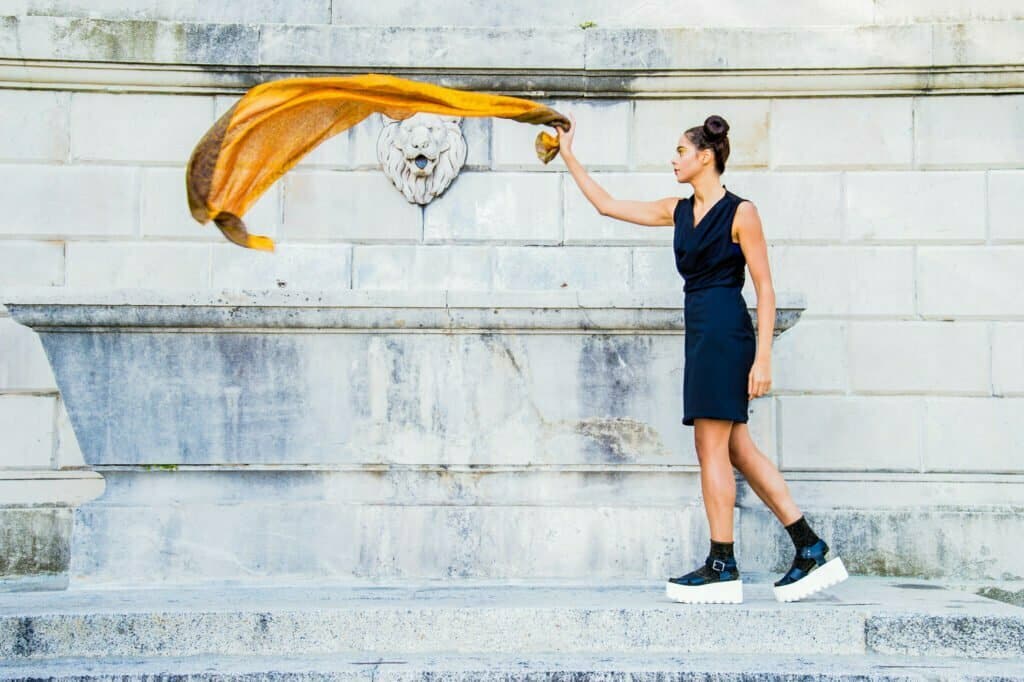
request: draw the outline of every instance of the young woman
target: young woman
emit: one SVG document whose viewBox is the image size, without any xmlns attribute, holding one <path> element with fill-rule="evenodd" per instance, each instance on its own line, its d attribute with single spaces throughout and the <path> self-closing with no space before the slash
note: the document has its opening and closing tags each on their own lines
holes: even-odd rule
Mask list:
<svg viewBox="0 0 1024 682">
<path fill-rule="evenodd" d="M 776 310 L 764 235 L 755 204 L 727 190 L 720 180 L 729 154 L 728 123 L 716 114 L 680 135 L 671 164 L 678 182 L 691 184 L 694 193 L 688 198 L 669 197 L 649 202 L 614 199 L 580 166 L 571 149 L 577 122 L 570 113 L 571 131 L 558 130 L 561 156 L 580 189 L 600 214 L 645 226 L 673 226 L 676 269 L 684 280 L 685 355 L 682 424 L 692 426 L 700 468 L 702 493 L 710 528 L 711 548 L 705 564 L 685 575 L 667 580 L 666 595 L 675 601 L 741 603 L 742 583 L 733 551 L 734 467 L 741 472 L 751 487 L 784 525 L 796 548 L 792 566 L 774 586 L 775 599 L 792 602 L 846 579 L 847 573 L 840 557 L 825 559 L 830 547 L 815 534 L 795 504 L 778 469 L 752 442 L 747 425 L 749 400 L 766 394 L 771 386 L 771 348 Z M 749 268 L 757 296 L 757 336 L 741 293 L 745 266 Z"/>
</svg>

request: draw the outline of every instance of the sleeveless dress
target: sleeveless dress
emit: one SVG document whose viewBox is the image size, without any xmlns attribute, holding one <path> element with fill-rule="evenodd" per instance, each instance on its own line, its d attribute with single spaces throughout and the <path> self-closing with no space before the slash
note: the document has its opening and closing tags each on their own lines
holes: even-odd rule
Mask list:
<svg viewBox="0 0 1024 682">
<path fill-rule="evenodd" d="M 756 353 L 756 336 L 751 318 L 741 291 L 744 284 L 746 261 L 739 244 L 733 243 L 731 236 L 733 219 L 742 198 L 726 190 L 725 195 L 710 208 L 694 228 L 693 196 L 678 201 L 674 214 L 674 247 L 677 271 L 684 279 L 684 336 L 685 356 L 683 390 L 683 425 L 692 426 L 695 418 L 715 418 L 744 423 L 748 421 L 748 378 Z"/>
</svg>

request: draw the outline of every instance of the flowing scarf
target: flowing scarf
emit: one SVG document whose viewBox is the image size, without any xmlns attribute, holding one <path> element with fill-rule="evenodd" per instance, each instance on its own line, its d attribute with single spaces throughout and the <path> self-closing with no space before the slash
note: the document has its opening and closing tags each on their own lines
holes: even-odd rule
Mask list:
<svg viewBox="0 0 1024 682">
<path fill-rule="evenodd" d="M 220 117 L 194 148 L 186 169 L 186 183 L 190 212 L 202 225 L 212 220 L 228 240 L 245 247 L 272 251 L 275 245 L 270 238 L 249 233 L 241 217 L 276 180 L 286 173 L 319 144 L 353 126 L 376 111 L 399 121 L 420 112 L 467 117 L 500 117 L 526 123 L 548 125 L 569 131 L 570 121 L 558 111 L 527 99 L 459 90 L 387 75 L 370 73 L 356 76 L 287 78 L 254 86 Z M 543 131 L 538 134 L 535 145 L 538 158 L 546 165 L 558 152 L 558 139 Z"/>
</svg>

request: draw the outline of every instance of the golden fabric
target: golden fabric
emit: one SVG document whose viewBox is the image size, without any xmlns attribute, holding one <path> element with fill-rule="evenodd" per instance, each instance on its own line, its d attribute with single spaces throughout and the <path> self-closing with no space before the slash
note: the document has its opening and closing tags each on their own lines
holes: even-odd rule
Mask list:
<svg viewBox="0 0 1024 682">
<path fill-rule="evenodd" d="M 423 112 L 466 117 L 494 116 L 526 123 L 550 125 L 569 130 L 570 121 L 557 111 L 527 99 L 458 90 L 388 75 L 370 73 L 356 76 L 290 78 L 268 82 L 251 88 L 200 140 L 187 163 L 186 180 L 189 206 L 194 219 L 205 224 L 212 219 L 228 240 L 251 249 L 274 250 L 273 241 L 267 237 L 249 234 L 240 216 L 277 180 L 320 143 L 349 128 L 376 111 L 398 120 Z M 540 160 L 547 164 L 558 152 L 558 139 L 543 131 L 537 135 L 536 150 Z"/>
</svg>

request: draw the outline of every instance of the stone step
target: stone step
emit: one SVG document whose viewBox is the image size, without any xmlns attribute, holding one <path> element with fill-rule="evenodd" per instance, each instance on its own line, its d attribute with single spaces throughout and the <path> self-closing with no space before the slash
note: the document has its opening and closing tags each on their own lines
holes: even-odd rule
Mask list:
<svg viewBox="0 0 1024 682">
<path fill-rule="evenodd" d="M 222 680 L 262 682 L 366 680 L 376 682 L 400 680 L 556 681 L 610 680 L 625 679 L 637 682 L 711 681 L 728 682 L 775 680 L 822 680 L 852 682 L 926 680 L 932 682 L 942 680 L 1024 680 L 1024 664 L 1017 661 L 950 658 L 923 661 L 914 656 L 854 655 L 841 656 L 694 654 L 479 655 L 380 653 L 372 655 L 341 654 L 289 656 L 214 656 L 101 659 L 84 658 L 17 662 L 0 669 L 0 679 L 4 682 L 156 682 L 187 679 L 191 682 Z"/>
<path fill-rule="evenodd" d="M 721 654 L 830 656 L 875 654 L 900 656 L 1005 659 L 1024 658 L 1024 609 L 926 581 L 856 577 L 804 601 L 784 604 L 773 600 L 770 576 L 746 574 L 743 605 L 684 605 L 666 599 L 663 581 L 623 584 L 540 581 L 441 581 L 410 584 L 376 583 L 258 587 L 241 585 L 185 589 L 77 589 L 48 593 L 10 593 L 0 595 L 0 659 L 24 661 L 74 657 L 373 655 L 383 651 L 413 654 L 504 655 L 562 654 L 567 656 Z"/>
</svg>

